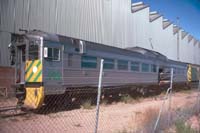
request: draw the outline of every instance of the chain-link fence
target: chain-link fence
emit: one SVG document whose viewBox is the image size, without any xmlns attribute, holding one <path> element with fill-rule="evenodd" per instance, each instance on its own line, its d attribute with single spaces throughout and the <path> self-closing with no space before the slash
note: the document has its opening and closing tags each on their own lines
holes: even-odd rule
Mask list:
<svg viewBox="0 0 200 133">
<path fill-rule="evenodd" d="M 113 93 L 116 91 L 111 89 L 109 94 L 103 92 L 101 85 L 101 80 L 102 74 L 100 71 L 99 82 L 99 89 L 87 88 L 87 91 L 81 91 L 74 93 L 65 92 L 67 93 L 50 97 L 48 98 L 47 104 L 43 105 L 40 109 L 34 110 L 26 110 L 20 106 L 16 106 L 17 102 L 16 98 L 4 98 L 1 95 L 0 102 L 0 132 L 53 132 L 84 133 L 95 132 L 108 133 L 112 132 L 116 133 L 137 132 L 159 132 L 163 131 L 170 132 L 199 132 L 199 124 L 200 101 L 199 92 L 200 86 L 190 90 L 175 91 L 171 84 L 166 94 L 166 89 L 161 94 L 157 95 L 143 96 L 135 89 L 125 93 Z M 87 93 L 89 89 L 91 93 Z"/>
</svg>

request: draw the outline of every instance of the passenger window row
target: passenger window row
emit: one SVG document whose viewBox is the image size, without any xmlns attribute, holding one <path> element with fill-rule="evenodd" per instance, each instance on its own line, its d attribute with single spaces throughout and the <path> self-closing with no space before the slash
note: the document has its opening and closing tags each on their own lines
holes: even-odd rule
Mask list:
<svg viewBox="0 0 200 133">
<path fill-rule="evenodd" d="M 156 73 L 157 71 L 157 66 L 154 64 L 142 63 L 134 61 L 130 61 L 130 70 L 136 72 L 152 72 Z M 85 56 L 85 55 L 81 57 L 81 68 L 97 68 L 97 57 L 91 56 Z M 118 70 L 129 70 L 129 61 L 125 60 L 117 60 L 117 65 L 116 65 Z M 113 59 L 108 58 L 104 58 L 104 69 L 110 70 L 108 69 L 114 69 L 115 67 L 115 60 Z"/>
</svg>

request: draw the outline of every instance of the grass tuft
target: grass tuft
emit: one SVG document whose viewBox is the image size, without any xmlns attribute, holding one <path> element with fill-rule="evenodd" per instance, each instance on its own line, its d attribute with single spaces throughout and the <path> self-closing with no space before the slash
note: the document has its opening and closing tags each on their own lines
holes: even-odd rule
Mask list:
<svg viewBox="0 0 200 133">
<path fill-rule="evenodd" d="M 178 120 L 175 122 L 176 132 L 179 133 L 196 133 L 195 130 L 192 129 L 190 125 L 186 125 L 184 121 L 180 120 Z"/>
<path fill-rule="evenodd" d="M 92 109 L 92 101 L 93 100 L 89 99 L 85 101 L 84 101 L 81 106 L 83 109 Z"/>
<path fill-rule="evenodd" d="M 127 95 L 122 95 L 120 100 L 125 103 L 130 103 L 134 100 L 133 99 L 130 95 L 126 94 Z"/>
<path fill-rule="evenodd" d="M 109 103 L 108 100 L 109 99 L 105 99 L 105 98 L 101 100 L 101 104 L 103 105 L 107 105 Z"/>
<path fill-rule="evenodd" d="M 127 129 L 125 127 L 123 130 L 116 132 L 119 133 L 129 133 Z"/>
</svg>

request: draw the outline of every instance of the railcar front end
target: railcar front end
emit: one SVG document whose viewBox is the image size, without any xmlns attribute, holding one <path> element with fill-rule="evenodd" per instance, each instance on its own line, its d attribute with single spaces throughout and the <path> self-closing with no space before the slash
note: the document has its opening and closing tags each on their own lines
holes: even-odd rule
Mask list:
<svg viewBox="0 0 200 133">
<path fill-rule="evenodd" d="M 11 59 L 12 65 L 16 66 L 15 67 L 16 77 L 15 75 L 16 82 L 15 86 L 16 90 L 16 95 L 18 99 L 18 103 L 22 103 L 25 107 L 35 109 L 41 107 L 43 103 L 44 99 L 44 95 L 43 76 L 43 37 L 37 36 L 31 36 L 21 35 L 19 36 L 14 36 L 13 39 L 11 47 L 10 45 L 11 55 Z"/>
</svg>

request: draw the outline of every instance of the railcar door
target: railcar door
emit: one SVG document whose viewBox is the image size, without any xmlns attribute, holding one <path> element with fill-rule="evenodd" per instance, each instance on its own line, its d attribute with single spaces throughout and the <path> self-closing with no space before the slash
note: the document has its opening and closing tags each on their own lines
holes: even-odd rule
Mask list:
<svg viewBox="0 0 200 133">
<path fill-rule="evenodd" d="M 62 44 L 58 42 L 54 42 L 46 40 L 45 42 L 44 40 L 44 84 L 46 88 L 45 92 L 47 96 L 48 95 L 55 94 L 60 94 L 64 93 L 65 89 L 62 87 L 63 81 L 63 46 Z"/>
<path fill-rule="evenodd" d="M 159 85 L 163 85 L 164 84 L 169 83 L 170 77 L 170 68 L 169 67 L 161 66 L 160 65 L 159 70 L 158 77 Z"/>
<path fill-rule="evenodd" d="M 26 55 L 26 46 L 24 43 L 23 45 L 17 46 L 17 56 L 16 71 L 16 83 L 23 84 L 24 84 L 25 80 L 25 69 L 24 71 L 25 67 L 25 63 L 26 57 L 25 59 Z"/>
<path fill-rule="evenodd" d="M 26 83 L 41 83 L 42 81 L 42 59 L 41 55 L 42 51 L 40 47 L 41 47 L 41 41 L 39 40 L 29 40 L 28 49 L 28 58 L 26 62 L 26 76 L 25 74 Z"/>
</svg>

